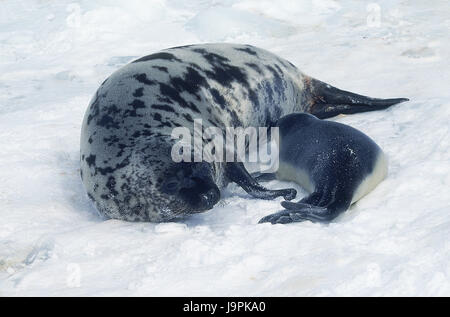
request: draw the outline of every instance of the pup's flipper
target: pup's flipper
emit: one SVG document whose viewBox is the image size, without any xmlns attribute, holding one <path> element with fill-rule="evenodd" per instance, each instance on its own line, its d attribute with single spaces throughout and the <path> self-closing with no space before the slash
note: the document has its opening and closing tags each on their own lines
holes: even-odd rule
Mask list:
<svg viewBox="0 0 450 317">
<path fill-rule="evenodd" d="M 296 197 L 297 192 L 295 189 L 291 188 L 276 190 L 270 190 L 260 185 L 248 172 L 245 168 L 243 163 L 238 162 L 226 163 L 226 175 L 229 180 L 236 183 L 244 189 L 247 193 L 256 198 L 264 199 L 269 200 L 282 196 L 286 200 L 291 200 Z"/>
</svg>

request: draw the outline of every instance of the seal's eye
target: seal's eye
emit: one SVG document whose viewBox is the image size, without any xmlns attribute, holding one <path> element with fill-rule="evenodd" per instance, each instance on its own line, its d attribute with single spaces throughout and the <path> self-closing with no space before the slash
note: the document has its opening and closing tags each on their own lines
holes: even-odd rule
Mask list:
<svg viewBox="0 0 450 317">
<path fill-rule="evenodd" d="M 173 194 L 177 192 L 179 188 L 179 181 L 177 180 L 169 180 L 163 185 L 162 189 L 165 193 L 169 194 Z"/>
</svg>

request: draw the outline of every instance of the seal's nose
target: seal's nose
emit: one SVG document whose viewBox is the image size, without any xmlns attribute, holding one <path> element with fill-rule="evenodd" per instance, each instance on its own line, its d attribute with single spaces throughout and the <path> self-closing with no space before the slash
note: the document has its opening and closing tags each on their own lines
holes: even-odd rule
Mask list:
<svg viewBox="0 0 450 317">
<path fill-rule="evenodd" d="M 215 188 L 212 188 L 206 192 L 201 194 L 200 197 L 200 208 L 209 209 L 213 207 L 220 199 L 220 194 L 219 190 Z"/>
<path fill-rule="evenodd" d="M 212 208 L 220 199 L 220 191 L 216 184 L 210 178 L 205 176 L 199 177 L 188 176 L 182 182 L 184 186 L 179 190 L 178 194 L 184 201 L 189 207 L 192 213 L 202 212 Z"/>
</svg>

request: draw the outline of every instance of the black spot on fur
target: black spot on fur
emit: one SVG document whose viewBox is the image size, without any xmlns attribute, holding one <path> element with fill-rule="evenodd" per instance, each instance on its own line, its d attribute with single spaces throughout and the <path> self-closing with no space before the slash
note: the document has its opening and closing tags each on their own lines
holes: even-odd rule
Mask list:
<svg viewBox="0 0 450 317">
<path fill-rule="evenodd" d="M 144 108 L 146 107 L 144 102 L 143 101 L 138 99 L 134 99 L 132 103 L 128 104 L 130 105 L 135 109 Z"/>
<path fill-rule="evenodd" d="M 194 103 L 190 102 L 188 104 L 188 108 L 192 109 L 194 112 L 200 113 L 200 111 Z"/>
<path fill-rule="evenodd" d="M 194 122 L 192 116 L 190 114 L 186 113 L 184 114 L 183 115 L 187 121 L 192 122 Z"/>
<path fill-rule="evenodd" d="M 105 128 L 108 129 L 112 128 L 117 129 L 119 128 L 119 122 L 115 121 L 114 118 L 106 114 L 102 116 L 100 120 L 97 121 L 97 125 Z"/>
<path fill-rule="evenodd" d="M 143 116 L 137 114 L 137 109 L 141 109 L 146 108 L 146 107 L 145 103 L 141 100 L 137 99 L 134 99 L 132 103 L 128 104 L 134 109 L 130 110 L 126 110 L 124 113 L 124 117 L 130 116 L 132 117 Z"/>
<path fill-rule="evenodd" d="M 265 81 L 260 84 L 259 83 L 258 88 L 265 92 L 265 100 L 266 104 L 272 105 L 276 103 L 274 99 L 274 94 L 271 83 L 267 81 Z"/>
<path fill-rule="evenodd" d="M 198 70 L 202 71 L 204 69 L 198 65 L 199 64 L 193 63 L 189 63 L 190 66 Z"/>
<path fill-rule="evenodd" d="M 132 138 L 139 138 L 141 135 L 141 131 L 137 130 L 139 131 L 135 131 L 132 136 Z"/>
<path fill-rule="evenodd" d="M 99 172 L 103 175 L 111 174 L 112 173 L 119 169 L 120 169 L 129 165 L 129 157 L 132 155 L 130 155 L 127 157 L 121 162 L 117 164 L 115 165 L 117 166 L 111 167 L 109 166 L 105 168 L 96 167 L 96 173 Z"/>
<path fill-rule="evenodd" d="M 145 61 L 160 59 L 162 60 L 175 61 L 181 62 L 181 60 L 175 57 L 173 54 L 165 52 L 159 52 L 161 53 L 157 53 L 145 56 L 134 61 L 132 63 L 144 62 Z"/>
<path fill-rule="evenodd" d="M 152 130 L 147 129 L 142 131 L 142 135 L 148 137 L 153 136 L 154 134 L 154 133 L 150 131 Z"/>
<path fill-rule="evenodd" d="M 91 155 L 93 154 L 89 155 L 88 158 L 87 156 L 85 160 L 89 167 L 94 166 L 95 166 L 96 156 L 97 155 Z"/>
<path fill-rule="evenodd" d="M 134 97 L 141 97 L 143 96 L 143 92 L 144 88 L 143 87 L 141 88 L 136 89 L 134 93 L 133 94 Z"/>
<path fill-rule="evenodd" d="M 153 66 L 151 67 L 159 70 L 160 70 L 160 71 L 168 73 L 168 69 L 167 67 L 159 66 Z"/>
<path fill-rule="evenodd" d="M 189 82 L 194 87 L 191 89 L 196 90 L 193 92 L 198 92 L 198 89 L 199 91 L 201 87 L 209 88 L 209 85 L 204 77 L 192 67 L 187 67 L 187 72 L 184 77 L 185 81 Z"/>
<path fill-rule="evenodd" d="M 164 127 L 164 126 L 168 127 L 172 127 L 171 123 L 167 121 L 161 121 L 161 123 L 156 127 L 159 128 Z"/>
<path fill-rule="evenodd" d="M 257 64 L 251 63 L 245 63 L 245 65 L 246 65 L 254 70 L 259 74 L 263 74 L 262 70 L 261 69 Z"/>
<path fill-rule="evenodd" d="M 153 81 L 148 79 L 146 74 L 145 73 L 141 73 L 133 76 L 136 80 L 144 84 L 149 85 L 154 85 L 157 84 Z"/>
<path fill-rule="evenodd" d="M 202 55 L 209 63 L 212 67 L 212 71 L 208 70 L 204 70 L 207 77 L 214 80 L 218 82 L 223 86 L 227 87 L 231 87 L 231 83 L 235 81 L 244 86 L 245 87 L 249 87 L 247 79 L 247 74 L 240 68 L 233 65 L 229 64 L 229 59 L 221 55 L 209 52 L 204 49 L 194 49 L 193 51 L 198 53 Z"/>
<path fill-rule="evenodd" d="M 281 68 L 278 66 L 280 65 L 274 64 L 275 68 L 278 70 L 279 74 L 282 74 L 283 72 Z"/>
<path fill-rule="evenodd" d="M 172 107 L 168 105 L 164 105 L 154 104 L 151 107 L 151 108 L 168 112 L 174 113 L 178 116 L 180 115 L 174 111 L 176 110 Z"/>
<path fill-rule="evenodd" d="M 212 96 L 214 101 L 221 106 L 222 109 L 225 109 L 226 100 L 225 99 L 219 92 L 217 89 L 213 88 L 209 90 Z M 210 108 L 209 109 L 210 111 Z"/>
<path fill-rule="evenodd" d="M 157 96 L 156 96 L 159 102 L 167 103 L 170 104 L 174 102 L 170 99 L 166 97 L 159 95 Z"/>
<path fill-rule="evenodd" d="M 266 65 L 266 68 L 273 74 L 274 78 L 273 87 L 274 85 L 275 92 L 279 94 L 279 96 L 282 96 L 284 92 L 283 80 L 281 76 L 279 73 L 277 73 L 279 72 L 269 65 Z"/>
<path fill-rule="evenodd" d="M 197 71 L 191 67 L 187 67 L 187 71 L 183 78 L 179 77 L 174 77 L 170 79 L 170 83 L 179 93 L 184 92 L 190 93 L 195 96 L 197 100 L 202 100 L 198 94 L 201 87 L 209 88 L 209 85 L 204 77 Z"/>
<path fill-rule="evenodd" d="M 191 94 L 196 97 L 197 100 L 200 100 L 200 97 L 195 93 L 196 91 L 195 87 L 191 85 L 191 84 L 180 77 L 172 77 L 170 80 L 170 85 L 176 89 L 178 93 L 183 93 L 181 92 L 185 91 Z"/>
<path fill-rule="evenodd" d="M 218 62 L 221 63 L 229 62 L 229 59 L 226 57 L 219 55 L 215 53 L 208 52 L 207 50 L 200 48 L 196 49 L 193 49 L 193 51 L 199 53 L 212 64 L 214 64 Z"/>
<path fill-rule="evenodd" d="M 115 144 L 119 141 L 119 138 L 115 135 L 111 135 L 113 136 L 103 138 L 103 141 L 109 146 L 111 146 Z"/>
<path fill-rule="evenodd" d="M 181 107 L 185 108 L 189 108 L 198 113 L 200 113 L 200 112 L 197 107 L 193 104 L 192 103 L 188 103 L 185 99 L 180 96 L 181 90 L 180 92 L 175 88 L 171 85 L 168 85 L 163 83 L 159 83 L 161 94 L 162 94 L 173 100 L 173 101 L 178 103 Z"/>
<path fill-rule="evenodd" d="M 102 111 L 106 111 L 108 115 L 115 115 L 120 113 L 121 111 L 115 104 L 111 104 L 113 105 L 103 107 L 102 110 Z"/>
<path fill-rule="evenodd" d="M 124 144 L 120 143 L 119 145 L 118 143 L 118 147 L 120 150 L 116 156 L 117 157 L 121 157 L 123 155 L 125 148 L 129 147 L 128 146 Z"/>
<path fill-rule="evenodd" d="M 160 123 L 154 127 L 157 128 L 157 129 L 165 126 L 170 127 L 173 125 L 170 122 L 166 121 L 164 121 L 162 115 L 159 113 L 154 113 L 153 115 L 153 119 L 158 122 Z M 144 130 L 142 134 L 147 136 L 152 134 L 153 133 L 149 131 L 151 130 Z M 165 119 L 170 119 L 167 117 L 165 117 Z"/>
<path fill-rule="evenodd" d="M 220 126 L 220 124 L 219 124 L 215 121 L 211 119 L 208 119 L 209 122 L 214 126 Z"/>
<path fill-rule="evenodd" d="M 131 189 L 129 185 L 125 182 L 120 186 L 122 187 L 120 187 L 123 192 L 125 192 Z"/>
<path fill-rule="evenodd" d="M 114 196 L 119 194 L 119 192 L 115 189 L 116 183 L 116 181 L 114 177 L 110 176 L 107 181 L 106 186 L 109 190 L 111 194 L 112 195 Z"/>
<path fill-rule="evenodd" d="M 248 91 L 250 101 L 253 103 L 255 109 L 259 109 L 260 107 L 259 99 L 257 94 L 256 94 L 254 90 L 250 89 Z"/>
<path fill-rule="evenodd" d="M 226 87 L 231 87 L 232 82 L 236 81 L 237 82 L 245 87 L 248 87 L 247 77 L 246 73 L 236 66 L 226 65 L 225 66 L 213 67 L 213 71 L 207 71 L 205 72 L 209 78 L 214 80 L 218 82 L 222 85 Z"/>
<path fill-rule="evenodd" d="M 162 116 L 158 113 L 154 113 L 153 118 L 155 120 L 161 122 L 162 118 Z"/>
<path fill-rule="evenodd" d="M 231 116 L 232 122 L 231 122 L 233 127 L 238 127 L 242 126 L 242 123 L 237 114 L 237 113 L 233 110 L 229 112 Z"/>
<path fill-rule="evenodd" d="M 257 56 L 257 52 L 253 50 L 250 48 L 233 48 L 236 50 L 248 53 L 249 54 L 255 56 Z"/>
</svg>

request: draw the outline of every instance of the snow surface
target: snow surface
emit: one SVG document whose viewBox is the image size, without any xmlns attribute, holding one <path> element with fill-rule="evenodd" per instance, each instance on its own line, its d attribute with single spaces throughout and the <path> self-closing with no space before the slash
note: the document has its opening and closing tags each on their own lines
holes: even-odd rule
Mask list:
<svg viewBox="0 0 450 317">
<path fill-rule="evenodd" d="M 0 1 L 0 296 L 29 295 L 123 295 L 245 296 L 340 295 L 450 295 L 450 141 L 449 46 L 450 12 L 448 1 L 404 1 L 378 0 L 374 3 L 354 0 L 294 1 L 251 0 L 237 1 L 128 0 L 70 1 Z M 376 97 L 407 97 L 412 100 L 384 111 L 335 118 L 370 135 L 388 154 L 390 162 L 389 176 L 377 188 L 329 226 L 307 222 L 287 225 L 256 224 L 260 218 L 280 209 L 279 201 L 254 200 L 233 184 L 225 190 L 223 201 L 211 211 L 193 216 L 183 222 L 158 224 L 125 222 L 101 219 L 86 197 L 79 176 L 79 136 L 82 117 L 90 99 L 101 82 L 112 72 L 132 59 L 168 47 L 208 41 L 222 41 L 251 44 L 268 49 L 291 61 L 306 73 L 340 88 Z M 284 187 L 291 184 L 273 181 L 269 187 Z"/>
</svg>

